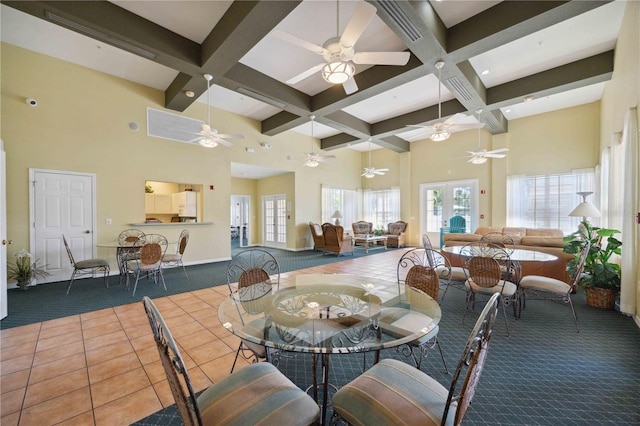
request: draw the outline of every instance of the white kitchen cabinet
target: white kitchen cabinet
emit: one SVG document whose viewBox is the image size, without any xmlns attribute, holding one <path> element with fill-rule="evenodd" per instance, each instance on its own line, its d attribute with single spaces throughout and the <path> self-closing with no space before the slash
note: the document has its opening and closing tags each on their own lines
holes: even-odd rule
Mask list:
<svg viewBox="0 0 640 426">
<path fill-rule="evenodd" d="M 145 193 L 145 213 L 169 214 L 178 212 L 173 208 L 172 195 L 166 194 L 153 194 Z"/>
<path fill-rule="evenodd" d="M 196 192 L 190 191 L 181 192 L 172 194 L 172 206 L 174 211 L 181 217 L 197 217 L 197 201 Z"/>
</svg>

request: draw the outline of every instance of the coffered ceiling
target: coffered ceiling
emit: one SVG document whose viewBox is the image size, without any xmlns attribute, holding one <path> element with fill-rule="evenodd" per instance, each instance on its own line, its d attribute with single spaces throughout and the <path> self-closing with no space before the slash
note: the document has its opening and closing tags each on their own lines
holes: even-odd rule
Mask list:
<svg viewBox="0 0 640 426">
<path fill-rule="evenodd" d="M 438 81 L 435 63 L 443 60 L 441 94 L 443 119 L 456 113 L 466 113 L 472 123 L 477 117 L 492 134 L 508 132 L 509 120 L 598 100 L 613 71 L 614 48 L 626 2 L 622 1 L 413 1 L 369 0 L 377 11 L 354 47 L 357 52 L 409 51 L 411 57 L 405 66 L 378 65 L 368 66 L 356 65 L 355 79 L 359 90 L 347 96 L 342 86 L 325 83 L 319 72 L 293 85 L 286 81 L 324 60 L 321 56 L 272 35 L 276 28 L 318 45 L 342 33 L 359 2 L 350 0 L 258 1 L 1 1 L 1 40 L 165 91 L 165 108 L 181 112 L 205 93 L 207 85 L 202 74 L 213 74 L 211 105 L 261 121 L 262 133 L 273 136 L 290 129 L 310 135 L 309 115 L 316 115 L 314 133 L 325 150 L 358 145 L 372 137 L 376 145 L 398 152 L 408 151 L 412 140 L 424 138 L 421 131 L 406 126 L 438 121 Z M 186 97 L 185 91 L 194 91 L 195 97 Z"/>
</svg>

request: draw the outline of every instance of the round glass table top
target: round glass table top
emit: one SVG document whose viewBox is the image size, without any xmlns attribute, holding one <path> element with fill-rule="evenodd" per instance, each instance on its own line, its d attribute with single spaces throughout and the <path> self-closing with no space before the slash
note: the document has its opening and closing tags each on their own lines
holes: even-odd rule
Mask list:
<svg viewBox="0 0 640 426">
<path fill-rule="evenodd" d="M 512 261 L 552 261 L 557 259 L 557 256 L 539 251 L 535 250 L 521 249 L 515 249 L 507 247 L 504 250 Z M 447 246 L 440 249 L 445 252 L 467 257 L 486 255 L 491 256 L 491 248 L 486 246 L 472 245 L 468 245 L 464 246 Z"/>
<path fill-rule="evenodd" d="M 438 303 L 425 293 L 396 283 L 367 277 L 341 274 L 311 274 L 296 276 L 296 286 L 275 290 L 270 282 L 261 283 L 235 291 L 218 306 L 218 318 L 229 331 L 248 341 L 266 346 L 294 352 L 335 353 L 361 352 L 397 346 L 420 338 L 437 326 L 441 313 Z"/>
</svg>

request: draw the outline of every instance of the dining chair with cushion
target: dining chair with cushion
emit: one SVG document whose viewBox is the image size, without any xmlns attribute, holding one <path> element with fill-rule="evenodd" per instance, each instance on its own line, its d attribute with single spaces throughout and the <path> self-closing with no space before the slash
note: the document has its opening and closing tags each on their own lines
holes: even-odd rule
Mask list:
<svg viewBox="0 0 640 426">
<path fill-rule="evenodd" d="M 460 425 L 473 398 L 486 360 L 494 323 L 500 301 L 500 294 L 494 293 L 485 306 L 470 335 L 460 358 L 448 389 L 430 376 L 401 361 L 389 358 L 381 361 L 337 391 L 331 401 L 334 412 L 332 424 L 347 423 L 351 425 L 375 426 L 398 425 Z"/>
<path fill-rule="evenodd" d="M 512 266 L 508 253 L 502 247 L 488 243 L 487 244 L 479 242 L 465 246 L 462 251 L 470 254 L 466 262 L 467 279 L 464 284 L 467 292 L 465 311 L 462 320 L 463 324 L 467 312 L 473 309 L 478 295 L 490 296 L 496 292 L 500 294 L 507 335 L 510 335 L 506 313 L 506 305 L 513 305 L 515 316 L 517 304 L 517 284 L 505 278 L 504 270 L 516 270 L 516 266 Z"/>
<path fill-rule="evenodd" d="M 322 229 L 325 240 L 325 244 L 323 250 L 323 255 L 327 253 L 332 253 L 339 256 L 343 254 L 349 253 L 353 255 L 353 244 L 351 236 L 344 236 L 344 230 L 342 226 L 338 225 L 338 226 L 328 223 L 323 223 Z"/>
<path fill-rule="evenodd" d="M 397 280 L 400 293 L 402 285 L 410 286 L 425 293 L 437 301 L 441 284 L 440 275 L 446 276 L 450 274 L 450 265 L 448 271 L 445 263 L 440 263 L 441 259 L 445 259 L 439 252 L 429 249 L 416 248 L 408 251 L 402 255 L 397 266 Z M 448 371 L 446 363 L 438 338 L 439 327 L 437 325 L 428 333 L 422 337 L 407 344 L 408 351 L 404 351 L 406 355 L 411 356 L 417 368 L 420 369 L 422 359 L 428 355 L 427 350 L 437 347 L 441 357 L 446 374 Z M 381 314 L 382 319 L 390 312 L 384 310 Z M 414 349 L 418 350 L 418 355 L 414 354 Z M 420 323 L 415 327 L 423 327 Z"/>
<path fill-rule="evenodd" d="M 466 279 L 466 272 L 464 271 L 464 267 L 458 266 L 451 266 L 450 261 L 447 257 L 443 256 L 445 260 L 443 262 L 449 265 L 450 270 L 448 269 L 444 269 L 443 272 L 448 272 L 447 276 L 440 275 L 440 278 L 447 278 L 447 285 L 441 298 L 441 302 L 443 300 L 449 285 L 454 284 L 454 286 L 456 282 L 464 282 Z M 428 234 L 423 234 L 422 237 L 423 248 L 428 249 L 434 249 Z"/>
<path fill-rule="evenodd" d="M 62 238 L 69 258 L 70 263 L 74 270 L 73 270 L 67 289 L 66 294 L 68 294 L 75 278 L 81 275 L 92 275 L 101 271 L 104 276 L 104 280 L 106 287 L 109 287 L 109 278 L 110 268 L 109 263 L 106 259 L 96 258 L 88 259 L 76 262 L 65 236 L 63 234 Z"/>
<path fill-rule="evenodd" d="M 187 272 L 184 266 L 183 261 L 183 255 L 189 240 L 189 231 L 185 229 L 181 233 L 179 237 L 178 242 L 175 253 L 165 253 L 162 258 L 162 267 L 171 267 L 173 266 L 182 267 L 186 278 L 188 278 Z"/>
<path fill-rule="evenodd" d="M 163 257 L 166 251 L 168 244 L 166 237 L 159 234 L 146 234 L 143 239 L 143 243 L 138 252 L 135 259 L 128 260 L 125 264 L 126 268 L 126 288 L 129 288 L 130 275 L 135 275 L 135 281 L 132 295 L 135 296 L 136 289 L 141 276 L 153 277 L 155 284 L 158 284 L 158 277 L 166 291 L 167 290 L 163 275 L 161 266 Z"/>
<path fill-rule="evenodd" d="M 309 222 L 309 225 L 314 244 L 314 251 L 322 251 L 324 247 L 325 243 L 324 237 L 321 225 L 313 222 Z"/>
<path fill-rule="evenodd" d="M 125 279 L 126 265 L 127 261 L 137 258 L 144 239 L 145 233 L 139 229 L 129 228 L 131 229 L 126 229 L 121 232 L 118 237 L 117 261 L 121 273 L 120 280 Z"/>
<path fill-rule="evenodd" d="M 152 300 L 145 296 L 142 300 L 167 379 L 168 384 L 176 404 L 177 410 L 184 425 L 250 425 L 264 424 L 305 425 L 313 424 L 317 421 L 320 412 L 318 406 L 311 397 L 293 383 L 273 365 L 266 363 L 254 364 L 226 377 L 197 394 L 201 389 L 195 389 L 178 346 L 162 316 Z"/>
<path fill-rule="evenodd" d="M 242 305 L 250 313 L 262 312 L 262 304 L 260 299 L 275 290 L 279 290 L 280 270 L 278 262 L 272 254 L 262 249 L 246 249 L 233 256 L 227 267 L 228 286 L 231 295 L 242 289 L 246 292 L 250 288 L 269 282 L 269 293 L 265 292 L 261 289 L 252 296 L 243 298 L 248 301 Z M 254 363 L 264 360 L 277 364 L 277 352 L 270 350 L 264 346 L 242 339 L 238 347 L 231 370 L 233 372 L 239 356 Z M 263 324 L 245 324 L 246 329 L 264 329 Z"/>
<path fill-rule="evenodd" d="M 535 275 L 526 275 L 520 280 L 519 289 L 519 304 L 518 317 L 520 317 L 520 312 L 524 309 L 527 299 L 532 300 L 544 300 L 557 301 L 566 304 L 570 307 L 574 321 L 576 332 L 579 332 L 577 317 L 571 298 L 572 289 L 577 287 L 578 281 L 583 271 L 588 253 L 590 249 L 590 242 L 586 241 L 579 254 L 575 267 L 571 272 L 571 278 L 569 283 L 556 279 L 548 277 Z"/>
</svg>

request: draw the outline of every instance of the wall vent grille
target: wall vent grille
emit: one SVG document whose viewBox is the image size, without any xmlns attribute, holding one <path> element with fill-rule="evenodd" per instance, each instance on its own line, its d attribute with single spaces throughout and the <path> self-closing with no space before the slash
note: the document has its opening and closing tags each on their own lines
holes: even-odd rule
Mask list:
<svg viewBox="0 0 640 426">
<path fill-rule="evenodd" d="M 180 142 L 189 143 L 196 143 L 198 141 L 190 142 L 198 137 L 197 133 L 200 132 L 203 121 L 151 108 L 147 108 L 147 135 Z"/>
<path fill-rule="evenodd" d="M 471 93 L 468 90 L 464 85 L 458 78 L 454 76 L 446 80 L 462 98 L 468 101 L 472 99 Z"/>
</svg>

